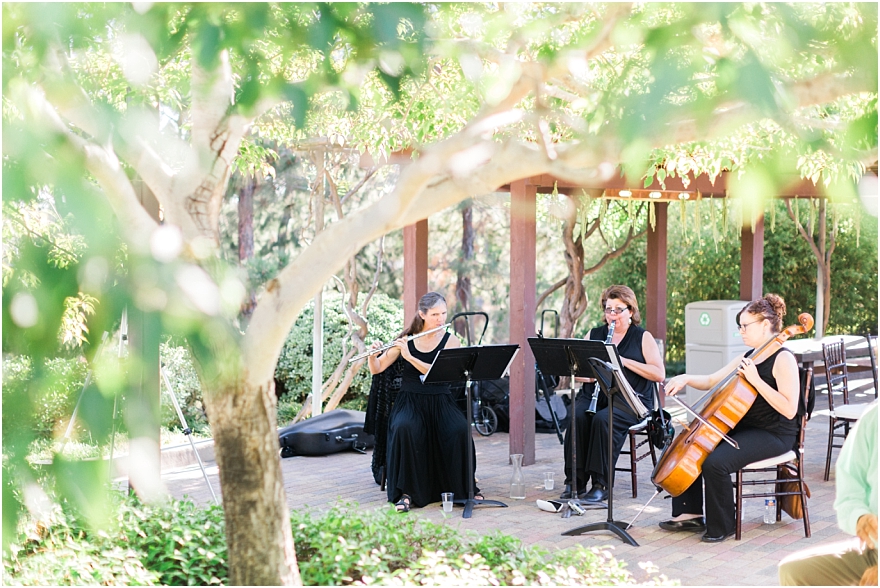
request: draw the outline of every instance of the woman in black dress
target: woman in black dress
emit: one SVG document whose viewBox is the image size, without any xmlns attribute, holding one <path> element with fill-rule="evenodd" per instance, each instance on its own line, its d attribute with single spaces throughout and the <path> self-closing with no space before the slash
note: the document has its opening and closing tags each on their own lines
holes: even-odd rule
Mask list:
<svg viewBox="0 0 880 588">
<path fill-rule="evenodd" d="M 456 498 L 468 498 L 468 475 L 473 479 L 474 471 L 467 472 L 467 451 L 475 452 L 468 422 L 453 400 L 448 385 L 424 385 L 420 379 L 428 370 L 441 349 L 461 347 L 458 339 L 441 329 L 431 334 L 407 341 L 406 337 L 434 329 L 446 324 L 447 306 L 443 295 L 431 291 L 420 298 L 417 314 L 411 325 L 386 353 L 368 358 L 371 374 L 383 372 L 398 360 L 403 362 L 401 385 L 388 420 L 386 459 L 386 489 L 389 502 L 394 502 L 398 511 L 407 512 L 411 506 L 422 507 L 441 500 L 441 492 L 453 492 Z"/>
<path fill-rule="evenodd" d="M 624 376 L 648 410 L 653 409 L 655 385 L 665 379 L 665 367 L 658 345 L 651 333 L 640 327 L 641 318 L 634 292 L 627 286 L 616 285 L 608 287 L 603 293 L 600 302 L 604 313 L 604 325 L 591 329 L 586 339 L 606 341 L 611 323 L 616 325 L 611 341 L 616 347 L 621 358 Z M 575 405 L 575 413 L 578 443 L 577 450 L 576 482 L 572 484 L 570 456 L 570 433 L 566 431 L 564 450 L 566 486 L 561 499 L 577 497 L 587 501 L 596 502 L 607 500 L 608 494 L 607 466 L 608 458 L 608 408 L 604 395 L 600 393 L 595 415 L 587 412 L 592 396 L 592 386 L 588 385 L 578 396 Z M 641 420 L 626 410 L 614 410 L 612 460 L 617 460 L 630 427 Z M 586 492 L 586 483 L 591 478 L 593 483 L 590 491 Z M 578 377 L 577 381 L 592 382 Z"/>
<path fill-rule="evenodd" d="M 705 532 L 701 541 L 713 543 L 723 541 L 735 533 L 735 505 L 731 475 L 747 464 L 783 454 L 794 447 L 798 430 L 796 419 L 800 391 L 798 366 L 793 354 L 784 347 L 756 365 L 750 358 L 752 352 L 780 332 L 786 311 L 784 300 L 776 294 L 767 294 L 762 298 L 747 304 L 737 317 L 743 343 L 753 349 L 736 358 L 723 368 L 710 375 L 679 375 L 670 379 L 665 386 L 666 395 L 674 395 L 688 385 L 701 390 L 710 390 L 736 368 L 758 392 L 757 399 L 729 434 L 739 445 L 738 450 L 723 441 L 704 459 L 701 475 L 680 495 L 672 499 L 672 519 L 660 523 L 660 527 L 669 531 Z M 703 516 L 705 485 L 705 521 Z"/>
</svg>

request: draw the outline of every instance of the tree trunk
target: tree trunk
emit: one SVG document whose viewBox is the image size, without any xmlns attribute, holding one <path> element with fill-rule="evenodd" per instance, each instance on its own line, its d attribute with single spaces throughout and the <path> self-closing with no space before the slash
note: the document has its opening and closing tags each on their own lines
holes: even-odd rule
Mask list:
<svg viewBox="0 0 880 588">
<path fill-rule="evenodd" d="M 254 256 L 254 229 L 253 225 L 254 207 L 254 194 L 257 184 L 256 178 L 251 176 L 245 176 L 243 183 L 238 194 L 238 217 L 239 261 L 242 265 Z M 245 319 L 249 318 L 256 304 L 256 296 L 253 289 L 249 289 L 246 300 L 242 303 L 241 313 Z"/>
<path fill-rule="evenodd" d="M 790 218 L 794 221 L 800 235 L 809 245 L 817 262 L 817 275 L 815 331 L 815 338 L 819 339 L 824 336 L 829 322 L 831 295 L 831 261 L 833 252 L 836 245 L 836 237 L 837 225 L 833 226 L 830 235 L 827 230 L 827 200 L 823 198 L 819 200 L 819 206 L 817 222 L 817 234 L 815 239 L 811 232 L 804 228 L 792 207 L 790 198 L 785 200 L 785 205 Z"/>
<path fill-rule="evenodd" d="M 572 216 L 565 220 L 563 231 L 563 239 L 565 250 L 564 255 L 568 272 L 565 283 L 562 307 L 560 315 L 560 330 L 559 337 L 568 339 L 572 336 L 578 320 L 586 309 L 587 300 L 583 285 L 584 267 L 584 248 L 580 235 L 576 240 L 573 234 L 576 216 Z"/>
<path fill-rule="evenodd" d="M 280 448 L 276 426 L 277 409 L 273 383 L 271 379 L 258 389 L 251 389 L 241 380 L 235 387 L 204 396 L 212 428 L 221 483 L 225 516 L 230 585 L 248 586 L 269 585 L 301 585 L 297 564 L 279 456 Z"/>
<path fill-rule="evenodd" d="M 462 239 L 460 261 L 457 276 L 455 292 L 458 307 L 466 313 L 470 308 L 471 288 L 471 281 L 469 275 L 470 265 L 474 256 L 474 248 L 473 205 L 469 200 L 462 208 Z M 464 331 L 469 328 L 469 322 L 463 320 L 456 328 L 456 332 L 470 341 L 472 335 Z"/>
</svg>

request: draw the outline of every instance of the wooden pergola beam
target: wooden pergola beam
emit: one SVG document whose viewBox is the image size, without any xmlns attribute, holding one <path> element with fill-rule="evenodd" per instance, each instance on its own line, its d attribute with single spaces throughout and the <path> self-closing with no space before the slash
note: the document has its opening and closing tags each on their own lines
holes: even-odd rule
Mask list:
<svg viewBox="0 0 880 588">
<path fill-rule="evenodd" d="M 537 193 L 547 193 L 553 190 L 555 185 L 558 192 L 565 194 L 578 194 L 582 189 L 597 197 L 663 201 L 678 201 L 682 199 L 707 198 L 726 198 L 730 172 L 722 172 L 712 181 L 706 173 L 695 176 L 689 173 L 687 187 L 681 177 L 667 177 L 662 184 L 656 179 L 646 188 L 642 180 L 633 180 L 617 174 L 607 180 L 597 179 L 594 183 L 577 184 L 545 174 L 528 178 L 526 182 L 537 187 Z M 783 187 L 776 196 L 782 198 L 820 198 L 825 196 L 821 186 L 813 184 L 810 180 L 794 175 L 783 176 L 780 183 Z M 499 191 L 509 191 L 509 185 L 500 187 Z M 621 195 L 620 190 L 629 191 L 631 195 Z M 649 196 L 654 191 L 655 197 Z M 687 198 L 680 197 L 687 194 Z"/>
</svg>

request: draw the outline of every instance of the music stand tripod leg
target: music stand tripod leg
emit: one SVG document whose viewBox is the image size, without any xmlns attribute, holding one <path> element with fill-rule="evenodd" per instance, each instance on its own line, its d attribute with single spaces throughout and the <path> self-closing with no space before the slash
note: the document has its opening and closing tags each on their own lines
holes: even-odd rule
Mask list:
<svg viewBox="0 0 880 588">
<path fill-rule="evenodd" d="M 468 378 L 465 385 L 467 412 L 467 437 L 468 443 L 466 443 L 467 461 L 468 491 L 468 497 L 465 499 L 457 499 L 452 502 L 455 504 L 464 504 L 463 518 L 471 518 L 475 506 L 493 506 L 508 507 L 505 503 L 493 500 L 482 500 L 478 503 L 474 497 L 474 463 L 473 459 L 471 426 L 473 421 L 473 416 L 471 400 L 471 389 L 472 381 Z"/>
<path fill-rule="evenodd" d="M 605 505 L 598 503 L 593 503 L 582 501 L 577 497 L 577 488 L 578 484 L 577 473 L 577 432 L 575 402 L 576 398 L 575 387 L 575 374 L 573 371 L 570 376 L 571 378 L 571 384 L 570 422 L 569 427 L 571 443 L 570 450 L 571 469 L 570 474 L 572 497 L 568 502 L 573 502 L 584 509 L 600 509 L 605 508 Z M 561 518 L 570 518 L 572 513 L 567 501 L 561 511 Z"/>
<path fill-rule="evenodd" d="M 627 524 L 613 521 L 613 476 L 614 472 L 613 453 L 613 388 L 609 389 L 597 372 L 596 379 L 608 399 L 609 420 L 608 425 L 608 460 L 606 472 L 606 480 L 608 492 L 608 512 L 607 521 L 589 524 L 564 532 L 563 535 L 570 536 L 580 535 L 587 532 L 599 530 L 613 531 L 622 541 L 633 546 L 639 545 L 625 530 Z"/>
</svg>

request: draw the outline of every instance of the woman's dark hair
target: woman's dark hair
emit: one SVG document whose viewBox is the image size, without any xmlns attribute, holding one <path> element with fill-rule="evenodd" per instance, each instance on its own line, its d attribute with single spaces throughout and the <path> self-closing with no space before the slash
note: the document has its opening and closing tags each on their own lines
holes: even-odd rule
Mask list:
<svg viewBox="0 0 880 588">
<path fill-rule="evenodd" d="M 421 332 L 424 327 L 424 321 L 419 313 L 426 313 L 440 303 L 446 304 L 446 299 L 440 294 L 436 292 L 428 292 L 419 299 L 417 311 L 409 328 L 405 330 L 401 336 L 410 336 Z"/>
<path fill-rule="evenodd" d="M 627 286 L 623 285 L 612 285 L 604 290 L 602 294 L 600 303 L 603 311 L 603 320 L 607 323 L 607 318 L 604 313 L 605 305 L 609 299 L 617 299 L 623 301 L 628 307 L 632 314 L 632 324 L 639 325 L 641 320 L 638 304 L 633 290 Z"/>
<path fill-rule="evenodd" d="M 747 304 L 736 316 L 737 323 L 739 323 L 740 316 L 743 312 L 747 312 L 753 315 L 761 317 L 769 321 L 774 333 L 778 333 L 782 330 L 783 320 L 786 314 L 786 306 L 783 298 L 775 294 L 769 293 L 763 297 Z"/>
</svg>

